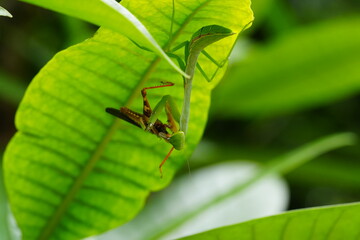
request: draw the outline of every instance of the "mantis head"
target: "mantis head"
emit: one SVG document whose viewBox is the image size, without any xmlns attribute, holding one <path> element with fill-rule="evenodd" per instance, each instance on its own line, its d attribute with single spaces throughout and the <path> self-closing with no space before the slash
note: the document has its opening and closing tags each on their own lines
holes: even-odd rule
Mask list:
<svg viewBox="0 0 360 240">
<path fill-rule="evenodd" d="M 231 36 L 235 34 L 232 30 L 218 25 L 209 25 L 201 28 L 196 32 L 193 35 L 191 39 L 190 48 L 193 51 L 197 51 L 199 52 L 209 45 L 218 41 L 224 38 Z"/>
<path fill-rule="evenodd" d="M 176 150 L 182 150 L 184 148 L 185 144 L 185 133 L 182 131 L 180 131 L 173 134 L 168 141 Z"/>
</svg>

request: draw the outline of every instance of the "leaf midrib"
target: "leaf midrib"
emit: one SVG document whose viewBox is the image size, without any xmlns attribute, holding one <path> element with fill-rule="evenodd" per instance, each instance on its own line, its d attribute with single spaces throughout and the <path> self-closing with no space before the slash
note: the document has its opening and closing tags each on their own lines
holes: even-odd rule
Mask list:
<svg viewBox="0 0 360 240">
<path fill-rule="evenodd" d="M 106 147 L 121 124 L 120 120 L 116 118 L 111 126 L 109 130 L 101 141 L 99 145 L 92 156 L 89 160 L 84 169 L 76 179 L 74 183 L 67 194 L 43 229 L 44 230 L 40 233 L 39 240 L 45 240 L 49 239 L 51 235 L 67 210 L 70 205 L 83 184 L 88 175 L 90 174 L 98 160 L 99 160 Z M 160 57 L 156 57 L 151 64 L 143 76 L 125 104 L 125 106 L 130 106 L 137 96 L 144 84 L 148 79 L 151 74 L 155 69 L 161 59 Z M 174 42 L 179 36 L 183 30 L 198 11 L 213 0 L 208 0 L 198 6 L 185 20 L 182 25 L 178 30 L 173 36 L 171 40 L 165 45 L 164 49 L 168 49 Z"/>
</svg>

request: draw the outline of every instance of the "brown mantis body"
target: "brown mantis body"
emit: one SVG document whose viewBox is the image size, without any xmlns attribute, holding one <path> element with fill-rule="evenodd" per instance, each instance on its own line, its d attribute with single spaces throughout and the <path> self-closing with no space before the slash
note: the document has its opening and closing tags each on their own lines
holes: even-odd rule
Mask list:
<svg viewBox="0 0 360 240">
<path fill-rule="evenodd" d="M 143 113 L 139 113 L 132 110 L 126 107 L 121 107 L 120 109 L 110 108 L 106 108 L 106 112 L 107 112 L 117 117 L 157 136 L 163 139 L 172 145 L 172 147 L 169 152 L 159 166 L 159 169 L 162 177 L 162 167 L 174 149 L 180 150 L 184 148 L 185 136 L 183 132 L 179 130 L 179 126 L 180 114 L 175 104 L 175 103 L 170 95 L 163 96 L 159 103 L 152 109 L 147 98 L 147 94 L 146 90 L 150 89 L 173 86 L 174 84 L 170 82 L 163 83 L 163 85 L 143 88 L 141 92 L 143 99 Z M 164 123 L 158 119 L 158 117 L 164 108 L 167 116 L 167 123 Z"/>
</svg>

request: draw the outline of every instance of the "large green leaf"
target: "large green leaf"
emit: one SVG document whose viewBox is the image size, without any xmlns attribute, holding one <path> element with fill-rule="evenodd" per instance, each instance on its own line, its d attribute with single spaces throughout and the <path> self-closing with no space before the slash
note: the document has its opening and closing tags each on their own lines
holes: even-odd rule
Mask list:
<svg viewBox="0 0 360 240">
<path fill-rule="evenodd" d="M 164 180 L 159 177 L 158 166 L 170 148 L 170 145 L 143 131 L 105 113 L 104 108 L 126 106 L 141 112 L 142 102 L 139 91 L 145 86 L 159 85 L 160 81 L 173 81 L 176 85 L 171 88 L 149 91 L 149 101 L 153 105 L 165 94 L 171 94 L 180 105 L 183 95 L 182 78 L 160 58 L 135 46 L 127 37 L 106 29 L 101 29 L 93 38 L 57 54 L 40 72 L 35 78 L 28 89 L 16 115 L 16 125 L 19 130 L 6 149 L 5 158 L 5 179 L 12 209 L 25 239 L 76 239 L 106 231 L 130 220 L 142 207 L 149 192 L 161 189 L 168 184 L 176 170 L 184 163 L 200 140 L 206 121 L 210 100 L 211 87 L 197 72 L 194 81 L 189 130 L 185 149 L 172 155 L 164 167 Z M 222 25 L 238 33 L 253 19 L 249 0 L 240 2 L 213 0 L 191 1 L 177 1 L 173 38 L 169 42 L 167 30 L 170 23 L 171 13 L 164 10 L 172 7 L 171 1 L 157 1 L 156 5 L 151 1 L 144 1 L 122 1 L 125 7 L 134 13 L 155 36 L 163 47 L 174 46 L 187 39 L 202 26 L 212 24 Z M 236 38 L 234 36 L 210 46 L 207 50 L 217 59 L 221 60 L 227 57 Z M 206 72 L 216 71 L 215 67 L 200 59 Z M 219 72 L 218 79 L 223 75 Z"/>
<path fill-rule="evenodd" d="M 22 0 L 24 1 L 66 14 L 75 17 L 82 19 L 100 26 L 102 26 L 124 35 L 159 54 L 163 58 L 175 69 L 180 73 L 185 74 L 166 54 L 143 24 L 126 8 L 114 0 L 74 0 L 70 1 L 66 0 Z M 164 15 L 171 16 L 172 8 L 168 7 Z"/>
<path fill-rule="evenodd" d="M 255 117 L 296 111 L 321 105 L 358 93 L 360 89 L 360 73 L 359 69 L 360 63 L 360 31 L 353 31 L 359 27 L 360 17 L 349 18 L 333 20 L 295 30 L 274 41 L 270 45 L 257 48 L 243 61 L 231 66 L 225 79 L 214 93 L 213 97 L 217 99 L 212 107 L 214 113 L 218 117 Z M 224 108 L 229 104 L 232 108 Z"/>
<path fill-rule="evenodd" d="M 217 229 L 191 236 L 183 238 L 189 240 L 194 239 L 198 240 L 227 239 L 240 239 L 245 240 L 250 239 L 275 240 L 273 239 L 298 240 L 306 239 L 329 240 L 341 239 L 352 240 L 359 239 L 360 211 L 360 203 L 346 204 L 328 207 L 315 208 L 293 211 L 282 214 L 276 216 L 268 217 Z"/>
</svg>

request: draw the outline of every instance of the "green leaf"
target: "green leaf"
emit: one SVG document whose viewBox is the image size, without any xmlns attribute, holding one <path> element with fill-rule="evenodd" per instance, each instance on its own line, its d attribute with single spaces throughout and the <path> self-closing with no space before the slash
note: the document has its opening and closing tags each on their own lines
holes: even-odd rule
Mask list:
<svg viewBox="0 0 360 240">
<path fill-rule="evenodd" d="M 274 41 L 270 45 L 256 48 L 244 61 L 231 66 L 225 79 L 212 96 L 217 99 L 212 107 L 212 113 L 219 117 L 256 117 L 287 113 L 326 104 L 355 94 L 360 91 L 360 72 L 358 66 L 360 66 L 360 31 L 353 31 L 359 27 L 360 17 L 349 18 L 332 20 L 293 31 Z M 223 107 L 228 105 L 233 106 L 230 108 Z"/>
<path fill-rule="evenodd" d="M 360 215 L 360 203 L 346 204 L 327 207 L 313 208 L 288 212 L 283 214 L 264 218 L 217 229 L 191 236 L 183 238 L 189 240 L 193 239 L 200 240 L 205 240 L 220 239 L 224 240 L 228 239 L 241 238 L 242 240 L 253 239 L 271 240 L 276 239 L 289 239 L 293 240 L 312 239 L 323 240 L 348 239 L 346 240 L 358 239 L 359 235 Z"/>
<path fill-rule="evenodd" d="M 27 2 L 65 14 L 85 20 L 96 25 L 105 27 L 112 30 L 125 35 L 134 41 L 152 50 L 168 62 L 172 67 L 185 76 L 186 75 L 166 54 L 144 25 L 126 8 L 114 0 L 75 0 L 71 1 L 65 0 L 22 0 Z M 172 9 L 169 5 L 168 10 L 165 14 L 167 16 L 171 16 Z"/>
<path fill-rule="evenodd" d="M 7 10 L 0 6 L 0 16 L 4 16 L 12 18 L 12 16 Z"/>
<path fill-rule="evenodd" d="M 159 85 L 160 81 L 173 81 L 176 85 L 172 88 L 148 90 L 150 104 L 154 106 L 163 95 L 171 94 L 180 106 L 183 95 L 182 77 L 166 63 L 152 53 L 139 49 L 126 37 L 107 29 L 100 29 L 93 38 L 59 53 L 43 68 L 30 85 L 16 115 L 16 125 L 19 130 L 6 149 L 5 158 L 5 179 L 12 210 L 25 239 L 77 239 L 100 233 L 120 225 L 132 219 L 143 206 L 149 192 L 161 189 L 169 183 L 174 173 L 187 159 L 200 139 L 206 122 L 210 99 L 211 86 L 197 72 L 195 77 L 191 105 L 192 111 L 185 150 L 178 152 L 174 152 L 164 167 L 164 180 L 159 177 L 158 166 L 167 153 L 171 146 L 148 133 L 106 113 L 104 108 L 126 106 L 139 112 L 143 110 L 140 90 L 146 86 Z M 235 6 L 232 1 L 209 0 L 182 2 L 177 2 L 173 37 L 169 42 L 167 30 L 172 16 L 164 10 L 172 7 L 171 1 L 157 1 L 155 6 L 152 1 L 136 1 L 136 5 L 124 0 L 122 4 L 135 14 L 151 32 L 157 36 L 162 46 L 172 46 L 189 39 L 194 32 L 204 25 L 217 24 L 229 28 L 238 33 L 252 18 L 249 1 L 243 1 Z M 215 59 L 222 60 L 228 55 L 234 43 L 236 35 L 211 46 L 208 49 Z M 206 71 L 211 71 L 215 67 L 202 63 Z M 209 14 L 216 9 L 217 14 L 209 18 Z"/>
</svg>

